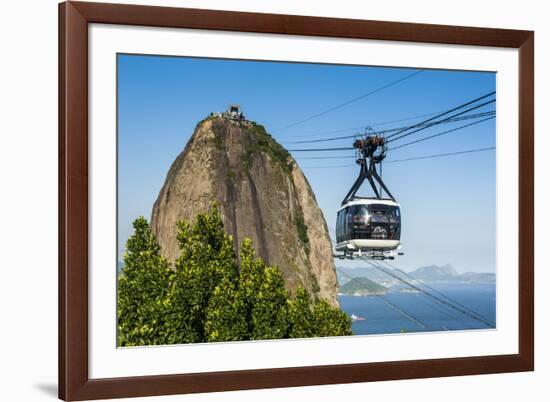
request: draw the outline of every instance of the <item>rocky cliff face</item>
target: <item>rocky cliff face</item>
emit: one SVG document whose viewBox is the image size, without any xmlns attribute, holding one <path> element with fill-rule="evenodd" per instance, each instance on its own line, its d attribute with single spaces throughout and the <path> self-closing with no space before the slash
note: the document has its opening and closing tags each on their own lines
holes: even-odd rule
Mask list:
<svg viewBox="0 0 550 402">
<path fill-rule="evenodd" d="M 287 288 L 292 292 L 300 285 L 305 287 L 312 295 L 329 300 L 333 305 L 337 305 L 337 284 L 331 244 L 326 223 L 309 184 L 296 163 L 287 152 L 267 134 L 262 126 L 246 121 L 234 121 L 220 117 L 210 117 L 198 124 L 193 135 L 184 150 L 176 159 L 171 167 L 153 208 L 151 224 L 165 255 L 173 261 L 179 254 L 176 238 L 176 222 L 180 220 L 192 220 L 198 213 L 208 211 L 213 200 L 217 201 L 227 232 L 233 236 L 237 248 L 245 237 L 251 238 L 258 253 L 268 264 L 277 265 L 283 273 Z"/>
</svg>

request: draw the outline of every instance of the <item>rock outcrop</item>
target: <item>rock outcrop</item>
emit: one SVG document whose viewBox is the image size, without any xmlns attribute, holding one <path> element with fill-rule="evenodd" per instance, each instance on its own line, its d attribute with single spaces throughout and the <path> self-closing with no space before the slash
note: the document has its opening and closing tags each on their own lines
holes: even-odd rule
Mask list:
<svg viewBox="0 0 550 402">
<path fill-rule="evenodd" d="M 199 213 L 208 211 L 212 202 L 216 201 L 222 215 L 226 231 L 233 236 L 237 248 L 245 237 L 251 238 L 258 253 L 268 264 L 277 265 L 283 274 L 287 288 L 292 292 L 300 285 L 304 287 L 316 298 L 324 298 L 336 306 L 338 287 L 332 253 L 332 247 L 326 223 L 308 181 L 292 157 L 258 124 L 246 121 L 237 121 L 214 115 L 199 123 L 185 148 L 172 164 L 152 211 L 151 225 L 165 255 L 171 260 L 177 259 L 176 222 L 180 220 L 191 220 Z"/>
</svg>

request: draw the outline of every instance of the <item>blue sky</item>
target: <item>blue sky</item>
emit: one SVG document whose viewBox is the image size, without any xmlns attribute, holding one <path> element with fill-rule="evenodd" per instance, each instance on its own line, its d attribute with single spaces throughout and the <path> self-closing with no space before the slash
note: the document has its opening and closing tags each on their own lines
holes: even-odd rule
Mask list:
<svg viewBox="0 0 550 402">
<path fill-rule="evenodd" d="M 125 241 L 131 233 L 131 222 L 140 215 L 150 218 L 152 207 L 172 162 L 183 149 L 197 122 L 213 111 L 224 111 L 229 103 L 239 103 L 247 117 L 263 125 L 281 143 L 289 149 L 351 146 L 352 139 L 314 144 L 291 144 L 290 141 L 350 135 L 362 130 L 352 129 L 332 134 L 324 132 L 372 125 L 377 130 L 398 127 L 417 122 L 421 119 L 384 124 L 380 123 L 446 110 L 494 90 L 496 75 L 491 72 L 475 72 L 428 70 L 366 98 L 304 123 L 285 129 L 280 128 L 352 99 L 413 73 L 415 69 L 228 60 L 128 55 L 118 55 L 118 110 L 119 114 L 118 163 L 118 251 L 122 253 Z M 422 265 L 451 263 L 459 272 L 472 271 L 495 272 L 496 232 L 496 173 L 495 150 L 434 159 L 383 164 L 383 179 L 401 205 L 403 217 L 402 243 L 405 254 L 395 263 L 404 269 L 410 270 Z M 358 167 L 353 165 L 353 151 L 293 153 L 310 182 L 332 233 L 337 209 L 357 175 Z M 495 120 L 489 121 L 388 153 L 387 161 L 413 157 L 495 146 Z M 427 129 L 409 138 L 416 139 L 469 123 L 457 122 Z M 349 159 L 301 159 L 307 157 L 345 156 Z M 357 194 L 370 195 L 369 188 L 365 184 Z M 494 103 L 476 111 L 481 112 L 494 110 Z"/>
</svg>

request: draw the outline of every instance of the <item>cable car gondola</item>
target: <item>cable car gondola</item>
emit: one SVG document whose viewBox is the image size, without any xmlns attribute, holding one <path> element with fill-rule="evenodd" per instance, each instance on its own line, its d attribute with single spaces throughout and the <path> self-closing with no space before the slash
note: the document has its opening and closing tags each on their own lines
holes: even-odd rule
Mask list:
<svg viewBox="0 0 550 402">
<path fill-rule="evenodd" d="M 381 257 L 385 255 L 392 257 L 386 252 L 398 249 L 400 245 L 401 219 L 399 204 L 390 199 L 366 198 L 354 198 L 342 206 L 337 213 L 336 238 L 336 250 L 346 253 L 363 252 Z"/>
<path fill-rule="evenodd" d="M 357 255 L 375 259 L 394 259 L 396 255 L 401 254 L 396 251 L 400 248 L 401 222 L 401 214 L 400 207 L 382 180 L 376 169 L 376 165 L 381 163 L 386 154 L 386 142 L 384 137 L 375 134 L 371 131 L 366 133 L 363 138 L 356 140 L 353 144 L 357 151 L 356 161 L 360 166 L 360 172 L 359 176 L 346 196 L 337 212 L 336 233 L 336 251 L 342 253 L 339 258 L 352 258 Z M 376 197 L 359 197 L 355 195 L 357 191 L 365 180 L 369 182 Z M 387 194 L 387 198 L 382 198 L 383 192 Z M 376 188 L 378 183 L 380 189 Z"/>
</svg>

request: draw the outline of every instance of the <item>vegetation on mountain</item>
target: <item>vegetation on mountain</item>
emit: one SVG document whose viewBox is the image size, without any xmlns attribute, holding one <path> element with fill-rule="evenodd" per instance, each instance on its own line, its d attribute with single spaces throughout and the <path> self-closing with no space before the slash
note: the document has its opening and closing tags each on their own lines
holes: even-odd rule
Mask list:
<svg viewBox="0 0 550 402">
<path fill-rule="evenodd" d="M 248 161 L 255 152 L 260 151 L 270 156 L 275 161 L 276 161 L 285 172 L 289 173 L 293 170 L 291 155 L 286 149 L 273 139 L 273 137 L 266 131 L 264 126 L 255 122 L 251 121 L 249 131 L 252 135 L 252 141 L 247 144 L 247 151 Z"/>
</svg>

